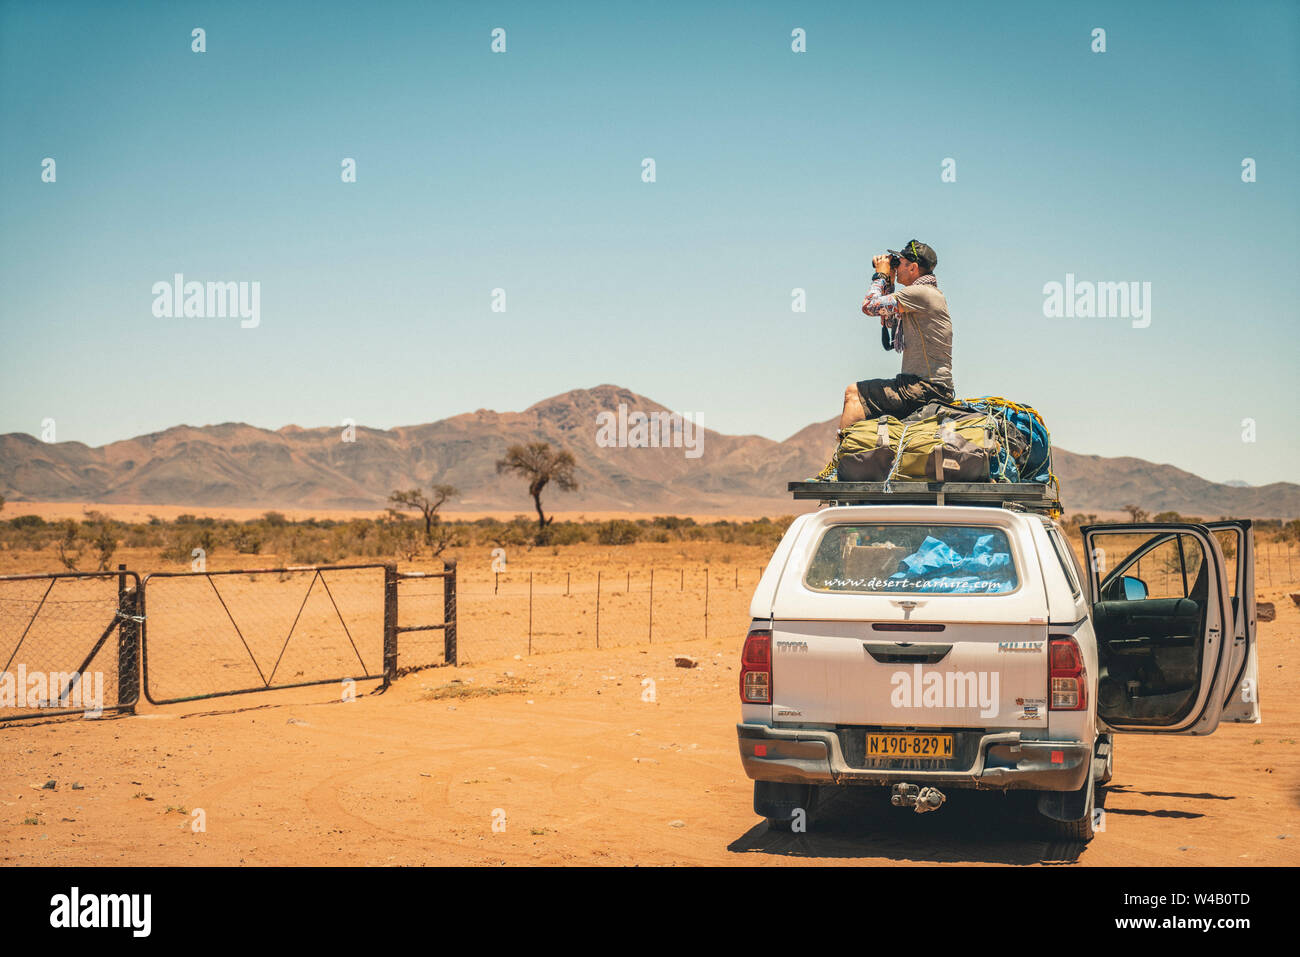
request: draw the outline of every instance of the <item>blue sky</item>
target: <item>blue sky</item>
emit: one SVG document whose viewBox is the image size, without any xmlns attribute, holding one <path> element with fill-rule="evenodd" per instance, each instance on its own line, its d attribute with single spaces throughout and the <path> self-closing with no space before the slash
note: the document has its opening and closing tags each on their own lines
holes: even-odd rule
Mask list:
<svg viewBox="0 0 1300 957">
<path fill-rule="evenodd" d="M 1300 204 L 1300 4 L 1278 3 L 926 3 L 912 23 L 884 4 L 350 4 L 0 3 L 0 432 L 38 432 L 53 417 L 59 439 L 98 444 L 176 425 L 244 421 L 263 427 L 416 424 L 479 408 L 515 411 L 551 394 L 611 381 L 728 431 L 781 437 L 837 413 L 847 382 L 898 372 L 898 355 L 881 351 L 877 323 L 858 312 L 874 253 L 914 237 L 934 245 L 955 328 L 954 366 L 958 395 L 999 394 L 1039 408 L 1060 445 L 1080 453 L 1143 456 L 1219 480 L 1296 481 L 1300 465 L 1294 425 Z M 151 286 L 179 272 L 191 280 L 261 282 L 260 326 L 243 330 L 237 319 L 155 318 Z M 1044 317 L 1044 285 L 1070 274 L 1084 281 L 1151 282 L 1151 321 Z M 342 158 L 356 158 L 357 183 L 340 182 Z M 490 52 L 492 28 L 506 29 L 507 53 Z M 191 52 L 191 28 L 206 29 L 207 53 Z M 791 52 L 793 28 L 807 31 L 807 53 Z M 41 182 L 43 158 L 57 160 L 57 182 Z M 1256 160 L 1257 182 L 1241 182 L 1242 158 Z M 793 288 L 806 289 L 807 312 L 791 312 Z M 657 182 L 641 181 L 642 158 L 655 158 Z M 940 182 L 943 159 L 956 160 L 956 182 Z M 1095 27 L 1106 29 L 1106 53 L 1091 52 Z M 494 288 L 506 289 L 506 313 L 491 311 Z M 1255 420 L 1255 442 L 1242 442 L 1243 419 Z"/>
</svg>

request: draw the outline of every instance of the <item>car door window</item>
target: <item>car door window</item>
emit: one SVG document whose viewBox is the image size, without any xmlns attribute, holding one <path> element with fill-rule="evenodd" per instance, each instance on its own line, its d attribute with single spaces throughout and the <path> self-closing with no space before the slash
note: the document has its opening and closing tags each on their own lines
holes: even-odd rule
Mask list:
<svg viewBox="0 0 1300 957">
<path fill-rule="evenodd" d="M 1238 531 L 1233 528 L 1211 529 L 1224 559 L 1225 571 L 1231 597 L 1234 616 L 1236 615 L 1238 600 L 1238 576 L 1237 572 L 1238 552 Z"/>
<path fill-rule="evenodd" d="M 1123 555 L 1126 548 L 1142 549 L 1127 559 L 1120 568 L 1109 570 L 1102 566 L 1101 599 L 1106 601 L 1168 600 L 1192 597 L 1204 568 L 1204 555 L 1201 545 L 1193 536 L 1179 535 L 1152 536 L 1148 533 L 1140 535 L 1116 535 L 1105 538 L 1105 551 Z M 1141 589 L 1124 582 L 1126 578 L 1140 583 Z"/>
<path fill-rule="evenodd" d="M 1188 533 L 1143 533 L 1100 536 L 1108 553 L 1122 555 L 1120 566 L 1101 574 L 1100 601 L 1094 604 L 1094 625 L 1103 671 L 1098 684 L 1098 708 L 1108 722 L 1136 725 L 1174 725 L 1186 717 L 1195 703 L 1201 686 L 1202 642 L 1210 583 L 1209 568 L 1201 541 Z"/>
</svg>

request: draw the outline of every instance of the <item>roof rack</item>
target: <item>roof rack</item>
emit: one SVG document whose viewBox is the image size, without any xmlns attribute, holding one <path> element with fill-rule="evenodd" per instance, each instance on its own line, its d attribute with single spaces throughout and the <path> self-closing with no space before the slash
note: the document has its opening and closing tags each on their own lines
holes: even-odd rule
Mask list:
<svg viewBox="0 0 1300 957">
<path fill-rule="evenodd" d="M 1045 483 L 965 483 L 910 481 L 876 482 L 818 482 L 798 481 L 788 483 L 788 489 L 796 500 L 818 500 L 831 505 L 892 504 L 979 505 L 1058 514 L 1062 511 L 1060 501 L 1049 496 L 1049 486 Z"/>
</svg>

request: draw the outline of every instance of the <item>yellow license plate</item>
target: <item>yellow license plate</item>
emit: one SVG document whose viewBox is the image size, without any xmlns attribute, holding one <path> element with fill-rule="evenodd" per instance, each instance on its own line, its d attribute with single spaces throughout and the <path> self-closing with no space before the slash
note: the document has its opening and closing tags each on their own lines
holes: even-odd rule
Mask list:
<svg viewBox="0 0 1300 957">
<path fill-rule="evenodd" d="M 908 758 L 924 758 L 942 760 L 950 760 L 953 756 L 953 734 L 879 733 L 868 733 L 866 737 L 866 757 Z"/>
</svg>

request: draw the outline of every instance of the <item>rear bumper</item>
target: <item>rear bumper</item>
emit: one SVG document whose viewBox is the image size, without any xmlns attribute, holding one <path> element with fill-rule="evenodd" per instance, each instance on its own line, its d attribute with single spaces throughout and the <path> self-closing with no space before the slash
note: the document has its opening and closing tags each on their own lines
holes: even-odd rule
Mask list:
<svg viewBox="0 0 1300 957">
<path fill-rule="evenodd" d="M 740 723 L 737 728 L 742 764 L 747 775 L 754 780 L 804 784 L 889 785 L 902 782 L 937 784 L 942 783 L 954 787 L 1072 791 L 1080 790 L 1090 769 L 1091 746 L 1086 742 L 1021 740 L 1021 732 L 993 732 L 980 736 L 973 765 L 963 769 L 927 770 L 871 769 L 850 766 L 845 760 L 838 735 L 833 730 L 777 729 L 765 725 Z"/>
</svg>

